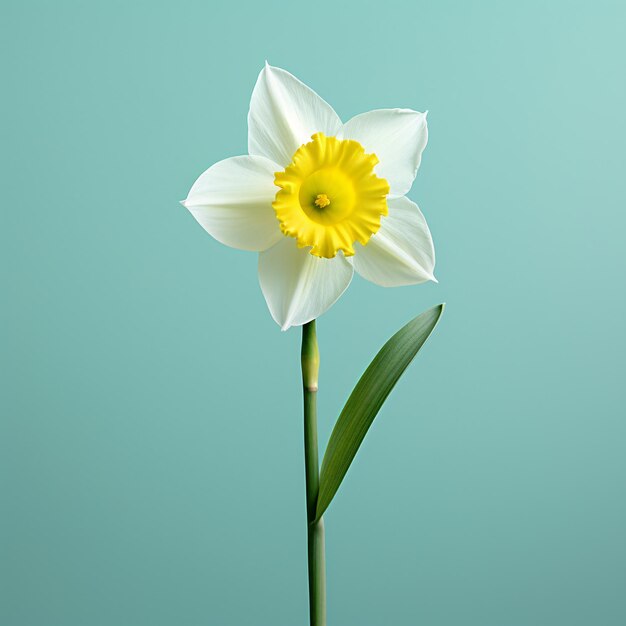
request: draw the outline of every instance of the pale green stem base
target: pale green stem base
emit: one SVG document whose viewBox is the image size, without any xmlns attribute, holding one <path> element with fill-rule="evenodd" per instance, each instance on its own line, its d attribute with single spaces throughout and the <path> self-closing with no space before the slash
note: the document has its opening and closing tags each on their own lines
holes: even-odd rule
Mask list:
<svg viewBox="0 0 626 626">
<path fill-rule="evenodd" d="M 326 594 L 324 524 L 323 519 L 315 521 L 317 500 L 319 485 L 319 463 L 317 433 L 317 393 L 318 387 L 319 353 L 317 344 L 315 320 L 303 325 L 301 358 L 304 394 L 304 436 L 308 547 L 308 561 L 310 622 L 310 626 L 326 626 Z"/>
</svg>

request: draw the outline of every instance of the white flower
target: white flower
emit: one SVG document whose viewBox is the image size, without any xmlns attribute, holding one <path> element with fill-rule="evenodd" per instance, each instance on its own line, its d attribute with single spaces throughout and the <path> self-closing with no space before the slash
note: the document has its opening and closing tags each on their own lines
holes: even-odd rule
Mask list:
<svg viewBox="0 0 626 626">
<path fill-rule="evenodd" d="M 427 140 L 426 114 L 406 109 L 377 110 L 361 114 L 343 124 L 331 106 L 289 72 L 267 65 L 260 73 L 252 95 L 248 120 L 248 155 L 229 158 L 213 165 L 196 180 L 183 204 L 210 235 L 230 247 L 259 252 L 259 281 L 271 314 L 283 330 L 313 320 L 328 310 L 347 288 L 355 272 L 381 286 L 400 286 L 434 280 L 434 249 L 428 226 L 417 205 L 404 196 L 412 186 Z"/>
</svg>

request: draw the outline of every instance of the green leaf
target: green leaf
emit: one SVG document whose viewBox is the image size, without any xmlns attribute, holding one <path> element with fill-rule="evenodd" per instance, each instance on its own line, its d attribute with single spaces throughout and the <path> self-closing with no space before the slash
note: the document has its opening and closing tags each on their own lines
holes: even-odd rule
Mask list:
<svg viewBox="0 0 626 626">
<path fill-rule="evenodd" d="M 388 340 L 373 360 L 358 382 L 343 409 L 332 432 L 324 457 L 322 465 L 316 512 L 316 520 L 322 516 L 334 497 L 366 434 L 388 395 L 434 329 L 444 309 L 444 303 L 432 308 L 413 319 Z"/>
</svg>

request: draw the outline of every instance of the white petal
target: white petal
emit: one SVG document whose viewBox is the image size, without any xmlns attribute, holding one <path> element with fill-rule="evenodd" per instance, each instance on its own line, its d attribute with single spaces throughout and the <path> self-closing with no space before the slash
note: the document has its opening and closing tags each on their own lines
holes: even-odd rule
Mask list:
<svg viewBox="0 0 626 626">
<path fill-rule="evenodd" d="M 244 250 L 260 251 L 268 249 L 283 237 L 272 204 L 277 188 L 274 184 L 274 173 L 282 168 L 265 157 L 237 156 L 218 162 L 202 174 L 193 185 L 186 200 L 182 203 L 210 235 L 225 245 Z"/>
<path fill-rule="evenodd" d="M 288 72 L 266 64 L 258 78 L 251 99 L 248 121 L 248 150 L 250 154 L 266 156 L 285 167 L 291 162 L 293 154 L 301 145 L 310 141 L 312 135 L 317 132 L 322 132 L 329 136 L 335 136 L 341 128 L 341 121 L 331 106 L 313 91 Z"/>
<path fill-rule="evenodd" d="M 352 260 L 354 268 L 361 276 L 381 286 L 390 287 L 421 283 L 430 280 L 437 282 L 433 274 L 435 262 L 435 255 L 431 235 L 424 217 L 415 203 L 405 197 L 388 199 L 389 215 L 382 218 L 381 227 L 365 246 L 357 245 Z"/>
<path fill-rule="evenodd" d="M 338 299 L 349 285 L 353 274 L 353 268 L 340 253 L 332 259 L 321 258 L 311 255 L 308 248 L 298 248 L 294 239 L 286 236 L 281 242 L 259 255 L 259 277 L 261 288 L 273 318 L 285 330 L 292 326 L 302 325 L 318 317 L 330 308 Z"/>
<path fill-rule="evenodd" d="M 385 110 L 375 110 L 355 116 L 344 125 L 338 136 L 344 139 L 354 139 L 362 145 L 367 153 L 374 153 L 380 161 L 375 170 L 379 176 L 386 179 L 390 185 L 391 196 L 402 196 L 408 192 L 414 180 L 428 136 L 426 114 L 406 109 L 389 109 Z"/>
</svg>

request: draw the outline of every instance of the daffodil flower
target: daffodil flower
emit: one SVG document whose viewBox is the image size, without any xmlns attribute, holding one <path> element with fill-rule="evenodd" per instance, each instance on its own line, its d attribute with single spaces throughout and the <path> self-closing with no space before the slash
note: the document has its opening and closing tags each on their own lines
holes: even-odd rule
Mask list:
<svg viewBox="0 0 626 626">
<path fill-rule="evenodd" d="M 302 371 L 310 626 L 326 626 L 325 542 L 324 515 L 341 484 L 367 432 L 391 390 L 436 327 L 444 305 L 435 306 L 410 321 L 384 344 L 352 391 L 332 430 L 320 469 L 317 430 L 317 404 L 319 357 L 315 320 L 335 303 L 349 285 L 355 272 L 381 286 L 392 287 L 434 281 L 434 249 L 428 226 L 417 205 L 405 196 L 414 181 L 427 140 L 426 114 L 406 109 L 375 110 L 355 116 L 344 124 L 329 104 L 290 73 L 266 64 L 253 89 L 248 118 L 248 155 L 229 158 L 213 165 L 197 179 L 183 203 L 205 230 L 217 240 L 235 248 L 259 252 L 259 282 L 272 316 L 282 329 L 302 325 L 301 367 Z"/>
<path fill-rule="evenodd" d="M 329 104 L 287 71 L 266 64 L 260 73 L 252 94 L 248 119 L 248 155 L 228 158 L 213 165 L 197 179 L 183 203 L 205 230 L 219 242 L 235 248 L 259 252 L 259 281 L 271 315 L 283 330 L 312 321 L 329 309 L 349 286 L 354 272 L 379 285 L 389 287 L 434 281 L 434 249 L 429 228 L 417 205 L 405 196 L 413 183 L 427 140 L 426 114 L 407 109 L 380 109 L 357 115 L 344 124 Z"/>
</svg>

